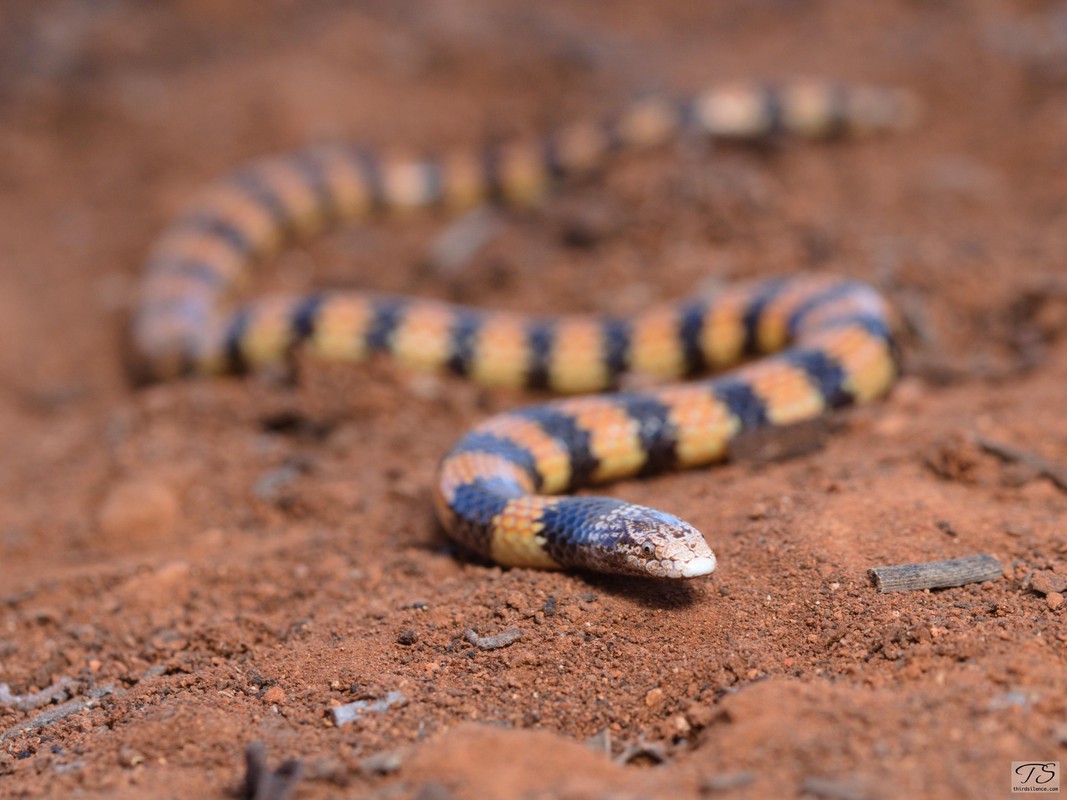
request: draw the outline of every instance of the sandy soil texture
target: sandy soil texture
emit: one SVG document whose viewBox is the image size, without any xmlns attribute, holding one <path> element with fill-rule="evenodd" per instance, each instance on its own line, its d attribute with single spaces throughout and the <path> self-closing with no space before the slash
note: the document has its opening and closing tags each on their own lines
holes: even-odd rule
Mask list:
<svg viewBox="0 0 1067 800">
<path fill-rule="evenodd" d="M 0 797 L 242 797 L 247 746 L 263 743 L 259 797 L 486 798 L 1009 798 L 1011 761 L 1067 761 L 1064 488 L 1067 364 L 1067 19 L 1060 5 L 1042 0 L 618 2 L 174 0 L 170 2 L 44 0 L 0 5 L 0 684 Z M 527 311 L 631 311 L 717 281 L 802 270 L 854 275 L 880 286 L 902 314 L 908 375 L 888 402 L 840 416 L 821 447 L 782 461 L 745 457 L 723 467 L 613 485 L 610 494 L 674 511 L 707 532 L 721 565 L 711 580 L 678 585 L 495 568 L 457 554 L 433 522 L 428 493 L 436 459 L 475 420 L 531 399 L 374 363 L 355 369 L 305 365 L 295 386 L 268 376 L 131 388 L 122 367 L 123 335 L 142 262 L 154 236 L 197 188 L 247 159 L 313 141 L 346 138 L 387 150 L 468 146 L 610 110 L 645 90 L 690 90 L 717 79 L 803 74 L 911 88 L 926 108 L 915 131 L 866 141 L 731 147 L 688 141 L 568 187 L 542 208 L 502 215 L 493 240 L 452 269 L 426 258 L 448 221 L 431 215 L 356 224 L 284 255 L 261 287 L 362 286 Z M 873 565 L 992 553 L 1006 566 L 1000 580 L 932 592 L 877 594 L 866 574 Z M 465 632 L 491 636 L 515 627 L 522 637 L 500 650 L 475 647 Z M 981 443 L 1006 443 L 1048 463 L 1001 459 Z"/>
</svg>

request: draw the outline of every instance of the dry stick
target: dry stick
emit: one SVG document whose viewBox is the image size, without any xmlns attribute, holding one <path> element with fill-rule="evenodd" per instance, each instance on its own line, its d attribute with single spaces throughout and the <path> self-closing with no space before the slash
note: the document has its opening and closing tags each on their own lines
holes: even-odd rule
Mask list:
<svg viewBox="0 0 1067 800">
<path fill-rule="evenodd" d="M 4 742 L 19 735 L 41 728 L 97 705 L 100 698 L 115 692 L 114 686 L 103 686 L 95 689 L 88 693 L 87 697 L 71 700 L 43 711 L 30 719 L 20 723 L 0 733 L 0 743 Z"/>
<path fill-rule="evenodd" d="M 522 635 L 522 631 L 517 628 L 508 628 L 500 633 L 493 635 L 484 637 L 480 636 L 472 629 L 467 631 L 465 635 L 467 641 L 476 647 L 483 650 L 491 650 L 506 647 L 518 640 Z"/>
<path fill-rule="evenodd" d="M 9 706 L 21 711 L 28 711 L 48 704 L 57 699 L 62 695 L 69 695 L 68 687 L 71 683 L 70 679 L 62 678 L 51 686 L 38 692 L 19 695 L 11 693 L 9 685 L 5 683 L 0 683 L 0 706 Z"/>
<path fill-rule="evenodd" d="M 1067 491 L 1067 469 L 1048 460 L 1032 452 L 986 438 L 976 434 L 973 439 L 980 448 L 1004 460 L 1017 462 L 1029 467 L 1050 480 L 1061 490 Z"/>
<path fill-rule="evenodd" d="M 868 573 L 881 593 L 953 587 L 975 582 L 994 580 L 1003 574 L 1003 565 L 994 557 L 985 553 L 961 558 L 922 563 L 914 563 L 870 568 Z"/>
<path fill-rule="evenodd" d="M 294 790 L 302 775 L 303 769 L 300 759 L 288 759 L 276 771 L 271 771 L 266 763 L 265 746 L 260 742 L 253 742 L 247 746 L 245 754 L 246 768 L 244 783 L 239 793 L 242 800 L 287 800 Z"/>
<path fill-rule="evenodd" d="M 341 727 L 368 713 L 382 713 L 394 706 L 402 707 L 408 704 L 408 698 L 402 693 L 398 691 L 389 691 L 383 698 L 372 700 L 368 699 L 356 701 L 332 708 L 333 721 L 337 727 Z"/>
</svg>

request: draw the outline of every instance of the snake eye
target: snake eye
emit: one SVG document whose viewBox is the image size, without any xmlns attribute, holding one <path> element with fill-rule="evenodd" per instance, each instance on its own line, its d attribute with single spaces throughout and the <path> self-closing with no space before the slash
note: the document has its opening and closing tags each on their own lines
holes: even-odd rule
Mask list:
<svg viewBox="0 0 1067 800">
<path fill-rule="evenodd" d="M 652 557 L 655 551 L 654 547 L 650 542 L 646 542 L 641 546 L 642 554 L 646 557 Z"/>
</svg>

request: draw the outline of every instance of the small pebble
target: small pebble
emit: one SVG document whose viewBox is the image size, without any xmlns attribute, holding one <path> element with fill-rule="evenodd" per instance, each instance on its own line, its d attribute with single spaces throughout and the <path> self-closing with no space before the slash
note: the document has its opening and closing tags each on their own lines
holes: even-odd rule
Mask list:
<svg viewBox="0 0 1067 800">
<path fill-rule="evenodd" d="M 130 769 L 137 766 L 145 762 L 146 758 L 143 754 L 131 747 L 124 746 L 119 749 L 118 758 L 120 766 Z"/>
<path fill-rule="evenodd" d="M 262 696 L 262 700 L 266 703 L 273 705 L 285 704 L 286 696 L 284 690 L 278 685 L 273 685 L 266 690 Z"/>
<path fill-rule="evenodd" d="M 123 601 L 142 609 L 167 606 L 171 607 L 186 600 L 191 590 L 191 568 L 188 562 L 180 561 L 166 562 L 152 571 L 140 572 L 134 575 L 117 590 Z"/>
<path fill-rule="evenodd" d="M 1017 537 L 1029 536 L 1032 532 L 1032 528 L 1028 525 L 1020 523 L 1008 523 L 1005 527 L 1005 533 L 1010 536 Z"/>
<path fill-rule="evenodd" d="M 645 703 L 648 708 L 657 708 L 663 704 L 665 699 L 663 690 L 657 687 L 648 692 L 645 697 Z"/>
<path fill-rule="evenodd" d="M 398 643 L 405 646 L 409 646 L 414 645 L 418 640 L 418 634 L 413 630 L 408 629 L 403 631 L 398 635 L 397 640 Z"/>
<path fill-rule="evenodd" d="M 747 515 L 750 520 L 760 520 L 766 518 L 768 512 L 768 508 L 766 504 L 761 502 L 756 502 L 749 510 Z"/>
<path fill-rule="evenodd" d="M 893 391 L 893 399 L 895 404 L 903 408 L 907 407 L 913 408 L 920 404 L 927 395 L 926 387 L 921 380 L 911 377 L 905 377 L 900 379 Z"/>
<path fill-rule="evenodd" d="M 912 429 L 912 421 L 910 417 L 901 413 L 896 414 L 885 414 L 875 425 L 875 429 L 879 435 L 888 438 L 895 438 Z"/>
<path fill-rule="evenodd" d="M 1044 595 L 1048 595 L 1052 593 L 1058 593 L 1062 594 L 1067 588 L 1067 578 L 1049 570 L 1036 570 L 1031 579 L 1031 587 L 1034 591 Z"/>
<path fill-rule="evenodd" d="M 301 476 L 303 470 L 296 464 L 286 463 L 262 473 L 253 485 L 252 492 L 260 500 L 277 505 L 284 505 L 286 501 L 285 490 L 289 489 Z"/>
<path fill-rule="evenodd" d="M 716 714 L 715 707 L 707 704 L 696 703 L 692 703 L 686 710 L 685 714 L 688 721 L 693 728 L 702 728 L 706 727 L 712 723 Z"/>
<path fill-rule="evenodd" d="M 1062 606 L 1064 602 L 1064 595 L 1058 592 L 1051 592 L 1046 597 L 1046 601 L 1047 605 L 1050 610 L 1056 610 Z"/>
</svg>

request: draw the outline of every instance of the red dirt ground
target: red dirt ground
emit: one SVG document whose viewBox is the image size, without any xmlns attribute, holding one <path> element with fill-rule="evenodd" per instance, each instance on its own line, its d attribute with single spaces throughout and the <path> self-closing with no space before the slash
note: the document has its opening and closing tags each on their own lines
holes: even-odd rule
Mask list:
<svg viewBox="0 0 1067 800">
<path fill-rule="evenodd" d="M 836 2 L 753 0 L 527 4 L 515 0 L 167 2 L 41 0 L 0 6 L 0 660 L 0 680 L 20 696 L 68 681 L 54 701 L 31 710 L 0 700 L 0 795 L 7 797 L 234 797 L 241 787 L 246 745 L 263 741 L 269 767 L 301 759 L 296 797 L 479 798 L 1008 797 L 1011 761 L 1067 760 L 1067 628 L 1061 588 L 1067 572 L 1066 496 L 1032 468 L 1000 461 L 974 444 L 975 434 L 1067 462 L 1067 278 L 1067 48 L 1062 7 L 1038 0 Z M 713 79 L 796 74 L 911 87 L 927 111 L 915 132 L 870 141 L 710 149 L 697 142 L 623 162 L 534 211 L 506 215 L 501 236 L 458 272 L 430 268 L 425 258 L 444 219 L 382 220 L 350 228 L 283 257 L 274 279 L 289 285 L 352 284 L 518 309 L 628 311 L 714 281 L 803 269 L 857 275 L 883 288 L 908 320 L 908 376 L 888 402 L 844 416 L 823 449 L 769 464 L 754 460 L 610 487 L 609 493 L 669 509 L 705 530 L 722 564 L 711 580 L 679 586 L 488 567 L 457 555 L 433 523 L 427 493 L 436 459 L 474 421 L 530 398 L 373 364 L 364 369 L 306 368 L 296 388 L 266 379 L 196 381 L 132 390 L 122 370 L 122 337 L 141 263 L 153 237 L 196 188 L 248 158 L 323 139 L 348 138 L 381 148 L 443 149 L 607 112 L 644 89 L 694 89 Z M 997 581 L 935 592 L 878 595 L 865 576 L 870 566 L 991 552 L 1007 567 Z M 405 700 L 338 728 L 331 709 L 392 692 Z M 463 636 L 513 628 L 524 635 L 507 649 L 478 651 Z"/>
</svg>

